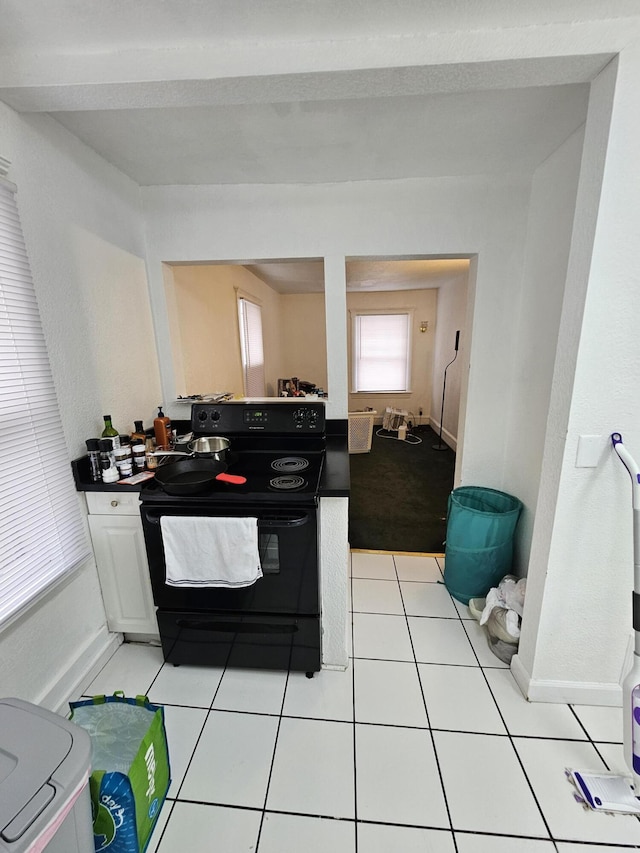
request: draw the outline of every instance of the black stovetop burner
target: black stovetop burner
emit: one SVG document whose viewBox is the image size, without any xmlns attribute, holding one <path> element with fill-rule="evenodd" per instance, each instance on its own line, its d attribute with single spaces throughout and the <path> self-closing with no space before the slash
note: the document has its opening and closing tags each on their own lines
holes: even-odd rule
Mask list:
<svg viewBox="0 0 640 853">
<path fill-rule="evenodd" d="M 304 470 L 309 467 L 309 461 L 305 458 L 295 456 L 279 457 L 271 462 L 271 467 L 274 471 L 283 472 L 289 474 L 293 474 Z"/>
<path fill-rule="evenodd" d="M 287 474 L 273 478 L 270 482 L 270 488 L 277 491 L 289 491 L 298 490 L 304 487 L 308 483 L 303 478 L 297 475 Z"/>
</svg>

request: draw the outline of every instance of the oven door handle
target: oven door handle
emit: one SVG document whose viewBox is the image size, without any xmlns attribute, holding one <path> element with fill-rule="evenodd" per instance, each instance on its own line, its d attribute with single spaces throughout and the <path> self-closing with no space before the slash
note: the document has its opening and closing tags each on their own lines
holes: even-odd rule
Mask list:
<svg viewBox="0 0 640 853">
<path fill-rule="evenodd" d="M 262 515 L 257 518 L 259 528 L 262 529 L 286 528 L 299 527 L 309 522 L 309 513 L 294 513 L 292 514 L 276 514 Z M 152 524 L 159 525 L 161 517 L 168 514 L 158 511 L 144 511 L 144 520 Z M 202 517 L 216 517 L 203 514 Z"/>
<path fill-rule="evenodd" d="M 252 623 L 232 622 L 221 620 L 209 620 L 177 619 L 176 624 L 179 628 L 196 630 L 215 633 L 256 634 L 293 634 L 299 631 L 297 624 L 285 623 L 264 623 L 258 622 Z"/>
<path fill-rule="evenodd" d="M 306 513 L 301 514 L 278 515 L 270 516 L 262 516 L 258 518 L 258 528 L 272 528 L 295 527 L 308 523 L 310 516 Z"/>
</svg>

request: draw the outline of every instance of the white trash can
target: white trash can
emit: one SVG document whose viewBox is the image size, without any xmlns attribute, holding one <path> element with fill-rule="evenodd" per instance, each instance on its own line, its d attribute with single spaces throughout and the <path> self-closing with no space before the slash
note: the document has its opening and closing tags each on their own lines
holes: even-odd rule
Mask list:
<svg viewBox="0 0 640 853">
<path fill-rule="evenodd" d="M 0 699 L 0 853 L 94 853 L 94 844 L 90 796 L 88 783 L 91 758 L 91 740 L 87 732 L 60 716 L 31 703 L 12 698 Z"/>
</svg>

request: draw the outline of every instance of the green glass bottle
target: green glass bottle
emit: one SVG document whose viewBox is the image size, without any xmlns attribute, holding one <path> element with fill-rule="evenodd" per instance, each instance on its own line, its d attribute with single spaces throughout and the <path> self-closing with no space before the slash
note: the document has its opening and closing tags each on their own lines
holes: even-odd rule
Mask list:
<svg viewBox="0 0 640 853">
<path fill-rule="evenodd" d="M 120 447 L 120 442 L 118 430 L 113 427 L 111 420 L 111 415 L 104 415 L 103 417 L 105 426 L 102 432 L 102 438 L 110 438 L 112 441 L 114 451 Z"/>
</svg>

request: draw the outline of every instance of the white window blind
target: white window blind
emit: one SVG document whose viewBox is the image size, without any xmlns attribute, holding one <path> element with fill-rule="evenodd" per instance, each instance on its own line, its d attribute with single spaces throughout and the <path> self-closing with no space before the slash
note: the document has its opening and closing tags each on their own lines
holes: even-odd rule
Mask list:
<svg viewBox="0 0 640 853">
<path fill-rule="evenodd" d="M 0 625 L 36 598 L 53 582 L 69 571 L 90 553 L 71 473 L 42 327 L 14 193 L 8 184 L 0 181 L 0 567 Z"/>
<path fill-rule="evenodd" d="M 264 359 L 261 308 L 259 305 L 241 297 L 238 301 L 240 326 L 241 347 L 245 389 L 245 397 L 265 397 Z"/>
<path fill-rule="evenodd" d="M 410 315 L 406 313 L 395 313 L 391 314 L 355 314 L 353 335 L 354 345 L 354 392 L 362 392 L 395 391 L 400 392 L 409 390 L 410 363 L 409 351 L 410 335 Z"/>
</svg>

